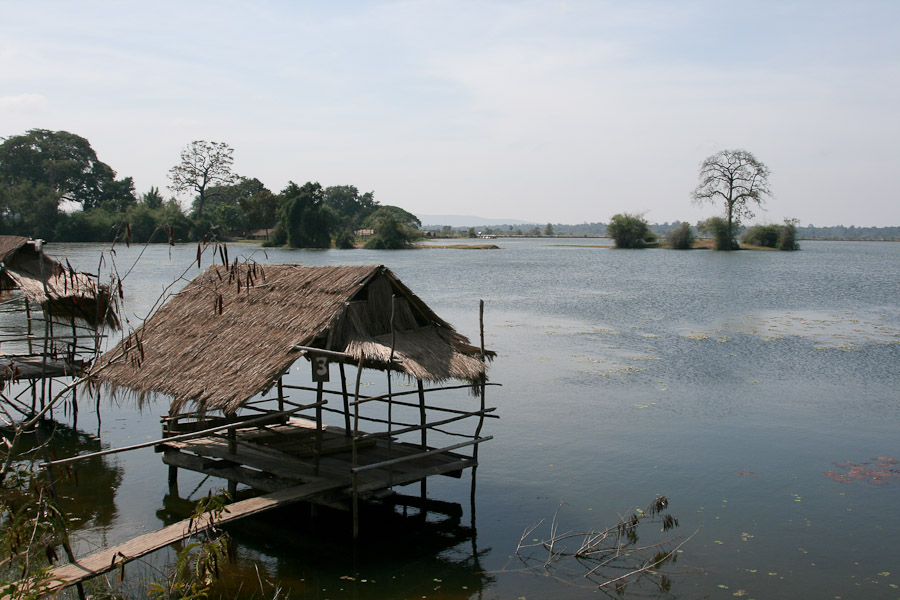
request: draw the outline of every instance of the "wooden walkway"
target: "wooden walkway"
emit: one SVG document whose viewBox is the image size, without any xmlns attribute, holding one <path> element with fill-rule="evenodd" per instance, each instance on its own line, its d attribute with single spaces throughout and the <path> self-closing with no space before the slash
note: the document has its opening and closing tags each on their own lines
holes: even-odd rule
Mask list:
<svg viewBox="0 0 900 600">
<path fill-rule="evenodd" d="M 80 373 L 82 369 L 81 361 L 73 362 L 35 355 L 17 355 L 0 353 L 0 377 L 5 380 L 39 379 L 46 377 L 55 377 L 74 376 Z"/>
<path fill-rule="evenodd" d="M 197 521 L 183 520 L 156 531 L 134 538 L 114 547 L 102 550 L 71 563 L 58 566 L 50 570 L 50 578 L 54 580 L 47 591 L 51 594 L 95 576 L 113 570 L 122 564 L 179 541 L 209 527 L 209 515 L 205 515 Z M 216 520 L 216 524 L 222 524 L 278 507 L 305 500 L 343 485 L 336 482 L 327 482 L 323 481 L 300 486 L 233 503 L 227 506 L 228 511 Z"/>
</svg>

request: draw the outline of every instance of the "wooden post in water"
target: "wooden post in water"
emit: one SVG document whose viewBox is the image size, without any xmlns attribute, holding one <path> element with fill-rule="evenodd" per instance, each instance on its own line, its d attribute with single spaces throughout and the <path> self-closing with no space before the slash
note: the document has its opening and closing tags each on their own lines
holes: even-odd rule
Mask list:
<svg viewBox="0 0 900 600">
<path fill-rule="evenodd" d="M 424 385 L 422 379 L 417 379 L 419 406 L 419 411 L 421 434 L 421 440 L 420 444 L 423 451 L 427 449 L 427 423 L 425 397 Z M 423 499 L 427 496 L 427 478 L 423 478 L 420 483 L 420 494 Z"/>
<path fill-rule="evenodd" d="M 394 327 L 394 323 L 396 300 L 396 295 L 392 294 L 391 301 L 390 327 L 391 335 L 391 344 L 388 365 L 386 370 L 387 374 L 387 392 L 388 414 L 388 433 L 387 440 L 388 448 L 392 449 L 392 424 L 393 395 L 392 392 L 392 367 L 394 358 L 395 346 L 395 336 L 396 332 Z"/>
<path fill-rule="evenodd" d="M 316 439 L 314 475 L 319 476 L 320 462 L 323 444 L 324 429 L 322 404 L 323 398 L 323 390 L 324 382 L 321 381 L 317 383 L 316 412 Z"/>
<path fill-rule="evenodd" d="M 347 383 L 344 364 L 343 362 L 338 362 L 341 379 L 344 413 L 345 435 L 349 437 L 351 433 L 349 398 L 347 387 Z"/>
<path fill-rule="evenodd" d="M 354 415 L 352 445 L 352 468 L 358 467 L 358 453 L 357 444 L 359 417 L 359 404 L 358 404 L 362 370 L 363 366 L 363 359 L 361 356 L 357 369 L 354 398 Z M 358 490 L 358 474 L 353 470 L 352 477 L 352 502 L 353 524 L 353 536 L 354 540 L 358 538 L 359 532 Z"/>
<path fill-rule="evenodd" d="M 229 429 L 227 434 L 228 442 L 228 450 L 230 454 L 237 454 L 236 433 L 236 428 Z M 228 480 L 228 492 L 233 498 L 237 490 L 237 481 Z M 236 415 L 233 413 L 225 417 L 228 422 L 234 422 Z"/>
<path fill-rule="evenodd" d="M 283 375 L 279 377 L 277 384 L 278 402 L 278 411 L 283 413 L 284 409 L 284 403 L 283 380 Z"/>
<path fill-rule="evenodd" d="M 168 483 L 170 496 L 178 497 L 178 467 L 173 465 L 168 465 Z M 171 437 L 173 434 L 173 429 L 177 424 L 177 417 L 173 416 L 169 411 L 167 420 L 164 420 L 163 433 L 163 438 Z"/>
<path fill-rule="evenodd" d="M 474 532 L 475 506 L 476 476 L 478 465 L 478 456 L 480 444 L 475 444 L 473 451 L 473 459 L 475 463 L 472 468 L 472 475 L 470 495 L 470 500 L 472 519 L 472 526 Z M 481 412 L 479 418 L 479 422 L 474 437 L 477 439 L 480 435 L 484 424 L 486 405 L 485 395 L 486 387 L 486 376 L 483 374 L 480 387 Z M 480 343 L 480 353 L 481 361 L 485 363 L 484 319 L 484 299 L 479 300 L 479 321 Z"/>
<path fill-rule="evenodd" d="M 309 356 L 312 368 L 313 380 L 316 384 L 315 432 L 314 435 L 314 464 L 313 471 L 314 475 L 318 476 L 320 471 L 320 465 L 323 445 L 324 429 L 322 404 L 323 398 L 324 382 L 329 379 L 329 371 L 330 369 L 327 358 L 313 354 Z M 316 504 L 309 503 L 310 517 L 314 525 L 318 510 Z M 333 333 L 329 332 L 329 341 Z"/>
<path fill-rule="evenodd" d="M 481 378 L 480 387 L 480 407 L 481 411 L 477 428 L 475 434 L 475 438 L 479 437 L 484 424 L 486 404 L 485 396 L 486 386 L 486 376 L 483 374 Z M 479 304 L 479 318 L 480 340 L 480 356 L 482 363 L 486 363 L 485 354 L 484 327 L 484 302 L 482 298 Z M 478 449 L 479 445 L 477 443 L 473 450 L 473 455 L 477 463 Z"/>
<path fill-rule="evenodd" d="M 173 465 L 168 465 L 168 482 L 170 496 L 171 495 L 175 497 L 179 496 L 178 489 L 178 467 Z"/>
<path fill-rule="evenodd" d="M 28 350 L 29 354 L 33 354 L 32 329 L 32 321 L 29 301 L 26 295 L 25 300 L 26 316 L 27 328 L 28 346 Z"/>
</svg>

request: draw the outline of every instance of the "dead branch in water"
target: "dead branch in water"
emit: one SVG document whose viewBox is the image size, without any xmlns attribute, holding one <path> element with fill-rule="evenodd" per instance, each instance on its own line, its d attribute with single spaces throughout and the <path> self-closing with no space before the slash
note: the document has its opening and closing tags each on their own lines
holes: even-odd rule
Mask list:
<svg viewBox="0 0 900 600">
<path fill-rule="evenodd" d="M 518 543 L 512 560 L 520 562 L 519 568 L 510 568 L 510 564 L 501 572 L 518 572 L 543 576 L 570 585 L 595 588 L 609 595 L 621 595 L 629 585 L 640 582 L 651 587 L 655 593 L 668 592 L 671 587 L 670 572 L 662 570 L 665 565 L 675 565 L 680 548 L 696 535 L 696 531 L 689 536 L 676 536 L 661 540 L 656 539 L 646 544 L 639 544 L 638 530 L 657 523 L 661 532 L 668 532 L 679 526 L 678 518 L 668 513 L 668 497 L 658 495 L 645 510 L 639 509 L 627 516 L 621 516 L 615 525 L 597 530 L 560 532 L 559 514 L 564 502 L 556 509 L 548 525 L 546 518 L 525 529 Z M 545 526 L 548 532 L 545 537 L 535 534 Z"/>
</svg>

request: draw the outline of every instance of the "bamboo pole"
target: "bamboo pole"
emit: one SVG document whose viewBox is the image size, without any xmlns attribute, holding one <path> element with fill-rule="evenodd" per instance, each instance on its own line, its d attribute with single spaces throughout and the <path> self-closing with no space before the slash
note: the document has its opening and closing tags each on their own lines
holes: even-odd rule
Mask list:
<svg viewBox="0 0 900 600">
<path fill-rule="evenodd" d="M 428 450 L 420 453 L 398 457 L 390 460 L 358 466 L 351 469 L 354 474 L 414 460 L 425 457 L 450 452 L 454 450 L 469 446 L 476 445 L 492 440 L 494 436 L 485 436 L 487 437 L 475 439 L 445 447 Z"/>
<path fill-rule="evenodd" d="M 421 446 L 423 449 L 427 448 L 427 423 L 426 414 L 425 393 L 423 383 L 421 379 L 417 379 L 417 384 L 419 400 L 418 406 L 419 410 L 421 434 Z"/>
<path fill-rule="evenodd" d="M 476 531 L 475 527 L 476 499 L 476 480 L 478 465 L 479 447 L 477 444 L 473 449 L 473 459 L 475 463 L 472 468 L 472 474 L 470 492 L 470 498 L 471 520 L 473 531 Z M 485 360 L 484 323 L 484 300 L 480 298 L 479 305 L 479 317 L 480 349 L 481 359 L 484 364 Z M 486 402 L 485 397 L 486 385 L 486 376 L 482 377 L 480 395 L 481 401 L 481 411 L 483 415 L 485 410 Z M 482 416 L 476 428 L 475 437 L 479 437 L 484 423 L 484 417 Z M 473 550 L 477 560 L 477 551 L 474 536 L 473 539 Z"/>
<path fill-rule="evenodd" d="M 435 391 L 445 391 L 450 390 L 472 388 L 474 384 L 468 383 L 470 384 L 464 384 L 452 386 L 446 386 L 435 388 L 430 388 L 426 391 L 430 392 Z M 354 401 L 350 404 L 360 404 L 373 401 L 381 401 L 386 399 L 387 395 L 379 395 L 377 396 L 365 397 Z M 394 398 L 405 395 L 418 394 L 418 390 L 408 390 L 408 391 L 393 393 Z M 481 385 L 492 386 L 501 386 L 502 384 L 490 382 Z M 441 410 L 439 407 L 432 407 L 433 410 Z"/>
<path fill-rule="evenodd" d="M 474 416 L 478 416 L 482 411 L 474 411 L 439 421 L 426 424 L 426 428 L 430 429 L 434 429 L 438 427 Z M 394 435 L 400 435 L 421 429 L 423 427 L 419 424 L 408 424 L 405 428 L 393 431 Z M 361 439 L 374 439 L 386 436 L 385 432 L 365 434 Z M 486 413 L 496 410 L 496 406 L 486 409 Z M 463 436 L 462 433 L 457 435 Z M 467 435 L 463 437 L 471 437 Z"/>
<path fill-rule="evenodd" d="M 27 335 L 29 354 L 33 354 L 32 329 L 32 320 L 30 307 L 30 303 L 27 297 L 25 297 L 26 318 L 27 326 Z"/>
<path fill-rule="evenodd" d="M 41 409 L 45 409 L 46 387 L 46 370 L 47 364 L 49 339 L 52 335 L 52 322 L 49 310 L 49 297 L 47 283 L 44 273 L 44 254 L 42 250 L 43 240 L 36 240 L 35 247 L 39 254 L 39 258 L 40 272 L 46 304 L 46 308 L 42 308 L 45 318 L 42 370 L 41 389 Z"/>
<path fill-rule="evenodd" d="M 451 414 L 468 415 L 478 414 L 478 411 L 466 411 L 442 407 L 430 406 L 429 410 L 438 412 L 442 412 Z M 500 419 L 499 415 L 490 414 L 497 407 L 485 409 L 485 417 L 487 418 Z M 419 405 L 411 403 L 394 401 L 396 405 L 400 406 L 416 408 Z M 332 409 L 325 406 L 322 410 L 338 414 L 343 414 L 343 411 L 339 409 Z M 383 420 L 376 420 L 373 422 L 387 422 Z M 360 418 L 371 420 L 370 418 L 361 416 Z M 430 390 L 425 389 L 426 393 Z"/>
<path fill-rule="evenodd" d="M 388 391 L 387 395 L 388 409 L 388 434 L 387 442 L 389 451 L 391 450 L 393 442 L 393 436 L 391 435 L 392 427 L 393 398 L 392 387 L 392 374 L 390 366 L 387 367 L 387 387 Z M 396 299 L 396 295 L 392 294 L 391 299 L 390 329 L 391 333 L 391 345 L 389 359 L 389 365 L 392 364 L 394 359 L 396 332 L 394 326 Z"/>
<path fill-rule="evenodd" d="M 479 319 L 480 341 L 480 353 L 482 362 L 485 362 L 484 322 L 484 299 L 479 301 Z M 482 380 L 480 383 L 480 391 L 481 411 L 483 415 L 486 405 L 485 395 L 486 385 L 485 376 L 482 376 Z M 475 438 L 479 437 L 484 423 L 484 417 L 482 416 L 479 421 L 475 434 Z M 473 457 L 477 463 L 478 445 L 473 450 Z"/>
<path fill-rule="evenodd" d="M 431 387 L 426 390 L 427 392 L 442 391 L 471 388 L 473 383 L 448 386 Z M 287 384 L 283 384 L 284 389 L 317 392 L 317 387 L 301 386 Z M 387 398 L 386 394 L 374 396 L 363 396 L 357 401 L 360 403 L 382 400 Z M 406 390 L 392 393 L 394 398 L 407 395 L 418 394 L 417 390 Z M 334 395 L 342 395 L 342 391 L 323 389 L 323 393 Z M 502 386 L 502 384 L 493 382 L 488 382 L 484 385 L 491 386 Z"/>
<path fill-rule="evenodd" d="M 278 402 L 278 410 L 283 412 L 284 408 L 284 403 L 283 380 L 283 376 L 279 376 L 277 384 Z"/>
<path fill-rule="evenodd" d="M 324 431 L 322 407 L 322 390 L 323 382 L 318 383 L 316 414 L 316 430 L 315 453 L 314 475 L 318 476 L 322 451 L 322 444 Z"/>
<path fill-rule="evenodd" d="M 345 428 L 345 436 L 351 436 L 350 425 L 350 418 L 349 399 L 345 369 L 343 362 L 339 362 L 339 371 L 341 379 L 343 404 L 343 409 Z"/>
<path fill-rule="evenodd" d="M 358 499 L 359 495 L 357 474 L 354 470 L 358 464 L 358 450 L 357 445 L 359 414 L 359 406 L 358 402 L 363 364 L 363 360 L 361 357 L 358 365 L 355 385 L 354 414 L 352 445 L 352 461 L 351 465 L 352 485 L 353 539 L 356 540 L 359 534 L 359 522 Z"/>
<path fill-rule="evenodd" d="M 423 450 L 427 448 L 427 423 L 425 399 L 425 395 L 423 383 L 421 379 L 417 379 L 417 385 L 419 400 L 419 411 L 421 435 L 421 446 Z M 420 485 L 420 495 L 423 500 L 427 497 L 427 477 L 421 480 Z"/>
<path fill-rule="evenodd" d="M 100 451 L 47 462 L 38 466 L 44 467 L 67 464 L 93 457 L 102 456 L 140 449 L 164 444 L 168 442 L 182 441 L 206 436 L 226 429 L 247 427 L 268 420 L 278 415 L 290 416 L 302 410 L 306 410 L 316 405 L 312 404 L 279 413 L 272 413 L 268 415 L 244 421 L 221 425 L 200 431 L 188 433 L 125 447 Z"/>
</svg>

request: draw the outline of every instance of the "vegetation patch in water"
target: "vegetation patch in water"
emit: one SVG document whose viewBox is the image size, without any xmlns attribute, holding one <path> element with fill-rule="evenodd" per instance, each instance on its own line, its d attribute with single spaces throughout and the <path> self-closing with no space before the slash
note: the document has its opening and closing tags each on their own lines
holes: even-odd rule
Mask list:
<svg viewBox="0 0 900 600">
<path fill-rule="evenodd" d="M 900 481 L 900 461 L 893 457 L 880 456 L 866 462 L 858 463 L 841 463 L 833 462 L 832 465 L 846 472 L 827 471 L 822 474 L 839 483 L 850 483 L 854 481 L 863 481 L 877 485 L 883 485 L 893 482 Z"/>
</svg>

